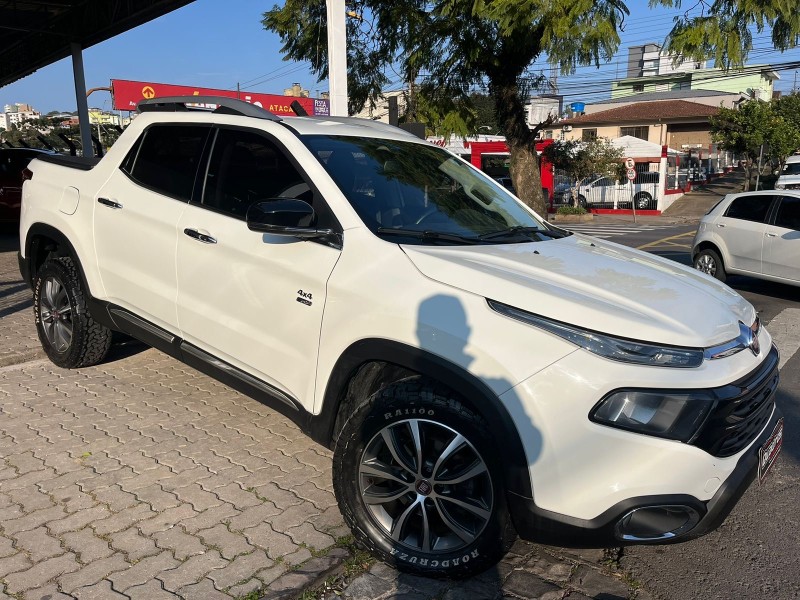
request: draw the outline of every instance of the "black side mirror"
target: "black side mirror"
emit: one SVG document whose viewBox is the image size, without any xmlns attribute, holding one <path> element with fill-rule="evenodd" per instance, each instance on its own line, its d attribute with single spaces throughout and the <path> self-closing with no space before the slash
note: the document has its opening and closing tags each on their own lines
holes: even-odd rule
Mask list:
<svg viewBox="0 0 800 600">
<path fill-rule="evenodd" d="M 335 234 L 332 229 L 318 229 L 313 226 L 315 219 L 315 212 L 309 204 L 301 200 L 282 198 L 277 198 L 252 204 L 247 211 L 246 220 L 248 228 L 253 231 L 307 239 L 324 237 Z"/>
</svg>

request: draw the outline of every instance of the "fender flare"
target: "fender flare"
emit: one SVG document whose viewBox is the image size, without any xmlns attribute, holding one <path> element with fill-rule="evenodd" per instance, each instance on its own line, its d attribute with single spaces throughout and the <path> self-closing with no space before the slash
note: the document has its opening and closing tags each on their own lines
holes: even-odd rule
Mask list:
<svg viewBox="0 0 800 600">
<path fill-rule="evenodd" d="M 484 417 L 498 440 L 502 439 L 504 447 L 505 484 L 508 491 L 527 498 L 533 498 L 529 471 L 523 445 L 516 427 L 504 405 L 498 397 L 488 386 L 462 367 L 428 351 L 388 339 L 364 339 L 351 344 L 338 359 L 328 380 L 321 412 L 312 419 L 308 431 L 315 441 L 329 446 L 333 437 L 336 418 L 349 381 L 363 364 L 374 361 L 384 362 L 414 371 L 422 375 L 441 382 L 469 401 L 472 407 Z"/>
</svg>

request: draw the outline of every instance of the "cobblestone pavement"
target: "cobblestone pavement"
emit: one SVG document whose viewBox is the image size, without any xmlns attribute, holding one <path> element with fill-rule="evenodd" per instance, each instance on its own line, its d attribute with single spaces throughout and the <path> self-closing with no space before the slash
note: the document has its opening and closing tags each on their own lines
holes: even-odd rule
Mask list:
<svg viewBox="0 0 800 600">
<path fill-rule="evenodd" d="M 12 244 L 0 237 L 0 435 L 0 599 L 125 598 L 155 600 L 162 598 L 208 599 L 238 597 L 261 589 L 268 598 L 296 596 L 341 564 L 348 554 L 336 542 L 349 533 L 335 504 L 330 478 L 331 454 L 301 433 L 288 419 L 159 352 L 137 345 L 115 348 L 109 360 L 93 368 L 65 371 L 42 359 L 31 317 L 30 292 L 21 281 Z M 468 582 L 449 584 L 408 577 L 378 564 L 346 589 L 350 598 L 397 597 L 491 598 L 502 594 L 520 598 L 581 598 L 580 593 L 605 599 L 633 597 L 630 588 L 598 568 L 597 557 L 567 557 L 521 542 L 497 568 Z"/>
<path fill-rule="evenodd" d="M 610 568 L 617 557 L 601 550 L 571 550 L 548 547 L 517 541 L 507 556 L 495 567 L 476 577 L 460 582 L 438 581 L 399 573 L 383 563 L 374 564 L 368 572 L 356 578 L 339 593 L 348 600 L 384 600 L 401 598 L 405 600 L 488 600 L 512 599 L 525 600 L 586 600 L 591 597 L 600 600 L 650 600 L 651 596 L 636 583 L 626 580 Z"/>
</svg>

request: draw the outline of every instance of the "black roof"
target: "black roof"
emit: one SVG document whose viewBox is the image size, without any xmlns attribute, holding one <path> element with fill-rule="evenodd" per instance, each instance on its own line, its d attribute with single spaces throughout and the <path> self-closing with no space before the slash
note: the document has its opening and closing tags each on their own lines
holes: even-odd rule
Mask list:
<svg viewBox="0 0 800 600">
<path fill-rule="evenodd" d="M 92 46 L 188 4 L 194 0 L 0 0 L 0 87 L 7 85 L 71 54 L 70 43 L 77 42 L 84 48 Z"/>
</svg>

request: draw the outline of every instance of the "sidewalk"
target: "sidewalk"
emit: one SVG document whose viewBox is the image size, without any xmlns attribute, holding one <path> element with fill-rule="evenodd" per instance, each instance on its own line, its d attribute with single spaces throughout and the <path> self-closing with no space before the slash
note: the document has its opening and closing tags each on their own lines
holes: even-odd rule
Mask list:
<svg viewBox="0 0 800 600">
<path fill-rule="evenodd" d="M 667 219 L 682 223 L 698 221 L 726 194 L 741 192 L 744 181 L 743 173 L 735 171 L 704 185 L 695 187 L 692 191 L 684 195 L 663 212 L 660 219 Z"/>
</svg>

